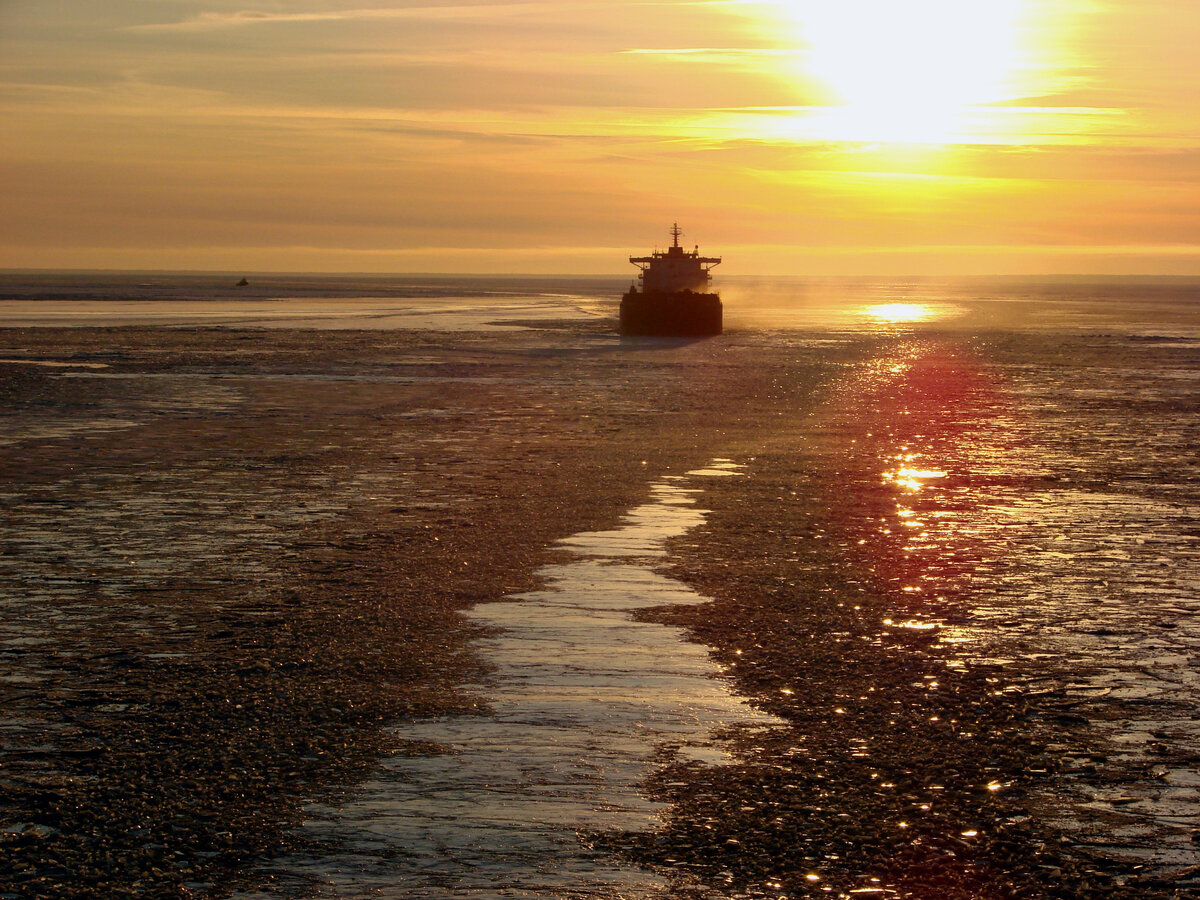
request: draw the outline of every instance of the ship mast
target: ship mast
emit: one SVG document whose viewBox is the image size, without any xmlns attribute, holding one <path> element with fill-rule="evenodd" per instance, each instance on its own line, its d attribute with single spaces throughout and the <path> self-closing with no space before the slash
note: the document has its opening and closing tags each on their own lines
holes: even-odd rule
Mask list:
<svg viewBox="0 0 1200 900">
<path fill-rule="evenodd" d="M 673 224 L 671 232 L 673 239 L 673 247 L 680 247 L 679 238 L 682 234 L 677 222 Z"/>
</svg>

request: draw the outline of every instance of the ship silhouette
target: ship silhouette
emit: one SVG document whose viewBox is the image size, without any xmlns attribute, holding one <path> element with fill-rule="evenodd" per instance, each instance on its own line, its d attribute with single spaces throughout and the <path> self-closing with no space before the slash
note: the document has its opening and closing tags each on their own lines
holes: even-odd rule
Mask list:
<svg viewBox="0 0 1200 900">
<path fill-rule="evenodd" d="M 686 251 L 678 244 L 682 232 L 675 222 L 670 232 L 674 241 L 666 251 L 655 251 L 648 257 L 629 257 L 629 262 L 639 267 L 638 284 L 634 284 L 623 296 L 620 307 L 620 334 L 632 336 L 667 336 L 696 337 L 718 335 L 722 332 L 722 306 L 719 294 L 708 290 L 711 284 L 710 269 L 722 262 L 720 257 L 700 257 L 698 246 L 692 251 Z"/>
</svg>

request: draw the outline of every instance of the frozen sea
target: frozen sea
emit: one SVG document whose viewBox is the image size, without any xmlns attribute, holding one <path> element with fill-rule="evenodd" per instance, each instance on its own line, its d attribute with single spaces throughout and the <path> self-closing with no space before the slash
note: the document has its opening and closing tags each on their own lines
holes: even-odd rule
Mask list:
<svg viewBox="0 0 1200 900">
<path fill-rule="evenodd" d="M 753 353 L 755 346 L 836 344 L 866 334 L 886 338 L 878 355 L 844 375 L 825 420 L 846 435 L 844 464 L 835 471 L 829 502 L 861 480 L 895 486 L 894 517 L 863 525 L 863 540 L 903 528 L 903 552 L 869 561 L 890 570 L 914 601 L 887 626 L 938 629 L 966 664 L 1055 660 L 1062 683 L 1103 738 L 1105 778 L 1079 778 L 1074 808 L 1101 812 L 1110 824 L 1106 838 L 1080 838 L 1177 871 L 1200 864 L 1200 574 L 1200 284 L 1181 280 L 1069 281 L 812 280 L 730 278 L 720 283 L 730 352 Z M 251 276 L 243 288 L 235 276 L 10 274 L 0 275 L 0 327 L 127 326 L 505 331 L 557 320 L 591 324 L 590 341 L 619 341 L 604 330 L 626 281 L 620 278 Z M 567 834 L 579 822 L 571 803 L 609 812 L 585 823 L 596 829 L 652 822 L 655 809 L 636 795 L 657 739 L 707 752 L 708 709 L 721 721 L 758 716 L 729 694 L 698 691 L 695 710 L 666 710 L 658 732 L 632 747 L 618 720 L 627 711 L 629 683 L 620 682 L 621 703 L 580 714 L 577 734 L 555 733 L 555 756 L 510 740 L 508 753 L 542 779 L 566 766 L 573 751 L 612 758 L 616 774 L 585 777 L 603 782 L 604 798 L 506 785 L 508 806 L 481 813 L 469 785 L 485 775 L 437 772 L 440 762 L 403 762 L 406 796 L 379 799 L 399 784 L 386 770 L 367 789 L 365 803 L 387 808 L 393 825 L 370 824 L 375 840 L 421 847 L 415 867 L 402 876 L 306 859 L 295 866 L 329 879 L 335 896 L 576 896 L 555 881 L 517 878 L 501 895 L 487 872 L 542 853 L 536 840 L 518 846 L 507 864 L 463 829 L 499 834 L 506 817 L 553 822 Z M 506 631 L 483 648 L 507 684 L 492 685 L 518 722 L 527 714 L 530 641 L 557 641 L 570 672 L 548 675 L 562 701 L 594 684 L 615 684 L 606 658 L 638 641 L 652 660 L 677 634 L 619 624 L 628 598 L 596 590 L 598 553 L 592 546 L 575 568 L 546 573 L 552 587 L 479 614 Z M 630 511 L 630 529 L 664 515 L 701 522 L 703 474 L 686 481 L 655 482 L 665 505 Z M 408 737 L 495 749 L 504 720 L 426 724 Z M 569 879 L 596 878 L 593 896 L 652 896 L 666 887 L 583 860 Z M 373 817 L 362 807 L 314 811 L 314 829 L 354 829 Z M 709 679 L 700 653 L 670 672 L 635 671 L 631 680 Z M 0 350 L 0 361 L 88 370 L 104 363 L 32 359 L 15 340 Z M 645 592 L 659 547 L 627 553 L 639 564 L 624 575 Z M 490 752 L 456 758 L 494 774 L 507 764 Z M 476 810 L 470 817 L 435 811 L 437 793 Z M 971 410 L 950 409 L 957 384 L 973 384 Z M 653 587 L 680 602 L 700 602 L 657 580 Z M 545 619 L 568 615 L 570 625 L 548 636 Z M 1064 808 L 1061 827 L 1070 834 L 1073 811 Z"/>
</svg>

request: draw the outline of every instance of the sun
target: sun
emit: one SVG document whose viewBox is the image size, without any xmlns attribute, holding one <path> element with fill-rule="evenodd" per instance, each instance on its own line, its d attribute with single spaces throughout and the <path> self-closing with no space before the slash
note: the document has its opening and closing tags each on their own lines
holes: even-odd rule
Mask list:
<svg viewBox="0 0 1200 900">
<path fill-rule="evenodd" d="M 816 112 L 814 127 L 832 139 L 849 140 L 942 143 L 960 138 L 971 117 L 987 105 L 1016 97 L 1025 60 L 1021 39 L 1028 0 L 780 0 L 781 9 L 797 29 L 796 40 L 805 49 L 801 57 L 805 77 L 816 80 L 829 93 L 829 104 Z"/>
</svg>

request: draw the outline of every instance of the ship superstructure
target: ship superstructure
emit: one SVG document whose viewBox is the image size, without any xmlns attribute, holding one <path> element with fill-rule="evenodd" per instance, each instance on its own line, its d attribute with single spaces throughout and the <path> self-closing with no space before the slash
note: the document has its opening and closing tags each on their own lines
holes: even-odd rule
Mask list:
<svg viewBox="0 0 1200 900">
<path fill-rule="evenodd" d="M 682 232 L 676 222 L 671 229 L 672 245 L 665 251 L 655 251 L 649 256 L 628 258 L 639 270 L 640 289 L 636 284 L 624 295 L 621 305 L 620 330 L 625 335 L 674 336 L 704 336 L 720 334 L 722 330 L 722 310 L 719 294 L 707 291 L 711 284 L 711 269 L 722 261 L 720 257 L 701 257 L 698 247 L 688 252 L 678 243 Z"/>
<path fill-rule="evenodd" d="M 673 244 L 667 251 L 656 251 L 649 257 L 629 257 L 630 263 L 638 266 L 641 271 L 638 277 L 645 292 L 703 291 L 711 284 L 711 268 L 721 263 L 721 257 L 700 257 L 698 247 L 692 251 L 686 251 L 678 244 L 682 232 L 676 222 L 671 229 Z"/>
</svg>

